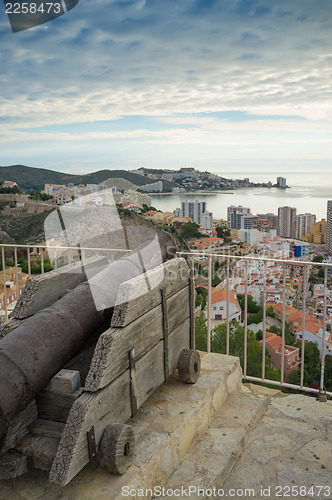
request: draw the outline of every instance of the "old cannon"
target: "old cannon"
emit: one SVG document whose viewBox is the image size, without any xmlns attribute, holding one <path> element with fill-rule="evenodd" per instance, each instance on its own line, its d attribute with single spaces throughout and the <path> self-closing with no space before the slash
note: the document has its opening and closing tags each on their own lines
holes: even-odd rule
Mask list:
<svg viewBox="0 0 332 500">
<path fill-rule="evenodd" d="M 0 340 L 0 478 L 10 478 L 23 474 L 30 466 L 50 471 L 49 480 L 65 486 L 86 464 L 97 456 L 103 466 L 113 473 L 124 473 L 132 461 L 134 446 L 133 430 L 125 423 L 154 391 L 178 367 L 181 380 L 188 383 L 195 383 L 199 377 L 200 359 L 194 347 L 193 306 L 193 285 L 185 259 L 174 258 L 174 243 L 167 233 L 158 232 L 158 237 L 146 242 L 122 258 L 113 262 L 86 282 L 80 283 L 72 290 L 62 292 L 63 296 L 47 307 L 26 318 L 16 321 L 21 323 Z M 57 274 L 66 272 L 62 269 L 49 273 L 50 288 Z"/>
</svg>

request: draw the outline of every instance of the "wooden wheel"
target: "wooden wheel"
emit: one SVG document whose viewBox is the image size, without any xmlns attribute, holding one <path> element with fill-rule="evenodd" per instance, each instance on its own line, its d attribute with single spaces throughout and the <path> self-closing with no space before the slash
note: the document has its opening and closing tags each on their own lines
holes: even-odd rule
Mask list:
<svg viewBox="0 0 332 500">
<path fill-rule="evenodd" d="M 107 426 L 102 437 L 100 448 L 100 453 L 101 465 L 110 472 L 116 474 L 124 474 L 132 463 L 133 462 L 135 447 L 135 438 L 133 429 L 130 426 L 122 424 L 112 424 Z"/>
<path fill-rule="evenodd" d="M 178 361 L 178 367 L 179 377 L 182 382 L 192 384 L 196 383 L 199 377 L 200 373 L 201 362 L 200 357 L 198 351 L 190 349 L 183 349 L 180 354 Z"/>
</svg>

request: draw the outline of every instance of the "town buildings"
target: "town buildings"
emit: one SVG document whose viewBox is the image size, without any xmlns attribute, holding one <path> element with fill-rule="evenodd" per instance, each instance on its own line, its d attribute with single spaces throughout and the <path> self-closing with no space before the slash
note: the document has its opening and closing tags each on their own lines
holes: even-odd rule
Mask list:
<svg viewBox="0 0 332 500">
<path fill-rule="evenodd" d="M 13 308 L 17 300 L 23 289 L 28 278 L 28 274 L 23 273 L 20 267 L 10 267 L 5 269 L 5 282 L 3 272 L 1 272 L 0 277 L 0 315 L 3 316 L 5 315 L 5 303 L 8 309 Z"/>
<path fill-rule="evenodd" d="M 244 227 L 244 223 L 242 221 L 242 217 L 250 214 L 250 208 L 248 207 L 243 207 L 242 205 L 236 206 L 232 205 L 227 208 L 227 220 L 228 228 L 233 229 L 245 229 L 248 227 Z"/>
<path fill-rule="evenodd" d="M 299 352 L 299 348 L 293 346 L 285 345 L 284 348 L 284 352 L 282 352 L 282 338 L 276 334 L 270 332 L 266 332 L 265 337 L 265 346 L 268 351 L 268 356 L 271 360 L 272 366 L 275 368 L 281 368 L 282 360 L 282 354 L 284 357 L 284 365 L 285 373 L 287 374 L 294 370 L 299 369 L 301 362 Z M 261 340 L 259 345 L 263 345 L 263 340 Z"/>
<path fill-rule="evenodd" d="M 306 234 L 301 237 L 302 240 L 307 242 L 316 244 L 323 245 L 326 243 L 326 219 L 322 219 L 322 220 L 313 224 L 312 230 L 311 232 Z"/>
<path fill-rule="evenodd" d="M 291 238 L 295 238 L 296 226 L 296 208 L 288 206 L 282 206 L 284 207 L 279 207 L 278 212 L 278 219 L 279 233 L 281 237 Z"/>
<path fill-rule="evenodd" d="M 227 291 L 222 289 L 213 289 L 211 293 L 211 319 L 216 320 L 227 320 Z M 234 292 L 229 291 L 229 297 L 228 316 L 230 321 L 235 320 L 239 322 L 241 321 L 241 309 Z M 204 313 L 207 318 L 207 312 L 205 309 Z"/>
<path fill-rule="evenodd" d="M 316 217 L 314 214 L 308 213 L 304 213 L 306 214 L 299 214 L 296 216 L 295 227 L 295 237 L 296 239 L 300 239 L 305 235 L 309 233 L 312 233 L 313 229 L 313 225 L 315 222 Z"/>
<path fill-rule="evenodd" d="M 194 222 L 201 226 L 205 229 L 210 230 L 213 226 L 213 216 L 212 212 L 208 212 L 206 208 L 207 206 L 206 202 L 197 200 L 193 201 L 188 200 L 181 202 L 181 208 L 175 208 L 174 213 L 178 218 L 188 217 Z"/>
</svg>

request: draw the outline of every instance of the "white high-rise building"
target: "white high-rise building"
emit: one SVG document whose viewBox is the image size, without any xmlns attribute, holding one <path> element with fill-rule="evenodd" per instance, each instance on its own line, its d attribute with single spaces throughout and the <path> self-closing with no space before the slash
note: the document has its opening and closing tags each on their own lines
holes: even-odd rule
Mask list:
<svg viewBox="0 0 332 500">
<path fill-rule="evenodd" d="M 327 202 L 327 216 L 326 235 L 326 248 L 329 254 L 332 254 L 332 202 L 331 200 Z"/>
<path fill-rule="evenodd" d="M 312 233 L 313 227 L 313 225 L 315 221 L 315 215 L 310 213 L 306 213 L 304 214 L 298 214 L 296 217 L 296 223 L 295 238 L 300 240 L 305 234 Z"/>
<path fill-rule="evenodd" d="M 192 219 L 192 221 L 200 225 L 206 229 L 211 229 L 213 224 L 213 214 L 206 210 L 207 203 L 203 201 L 197 201 L 199 200 L 191 201 L 187 200 L 181 203 L 181 208 L 176 208 L 173 213 L 178 217 L 188 217 Z"/>
<path fill-rule="evenodd" d="M 283 188 L 283 189 L 287 187 L 286 180 L 286 178 L 282 177 L 277 177 L 277 187 L 279 188 Z"/>
<path fill-rule="evenodd" d="M 241 229 L 241 215 L 249 215 L 250 213 L 250 208 L 248 207 L 243 207 L 242 205 L 238 206 L 237 206 L 232 205 L 227 208 L 227 219 L 228 227 L 231 229 Z"/>
<path fill-rule="evenodd" d="M 294 238 L 296 229 L 296 208 L 288 206 L 278 207 L 278 219 L 279 233 L 281 237 Z"/>
</svg>

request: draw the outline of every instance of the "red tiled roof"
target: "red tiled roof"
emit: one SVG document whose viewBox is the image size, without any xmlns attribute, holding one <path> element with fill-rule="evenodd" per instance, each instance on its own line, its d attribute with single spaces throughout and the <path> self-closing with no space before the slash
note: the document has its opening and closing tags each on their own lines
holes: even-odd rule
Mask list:
<svg viewBox="0 0 332 500">
<path fill-rule="evenodd" d="M 219 303 L 217 302 L 227 301 L 227 290 L 216 290 L 218 291 L 213 291 L 211 294 L 211 303 L 214 304 Z M 233 292 L 229 291 L 229 301 L 236 305 L 238 305 L 235 295 Z"/>
</svg>

